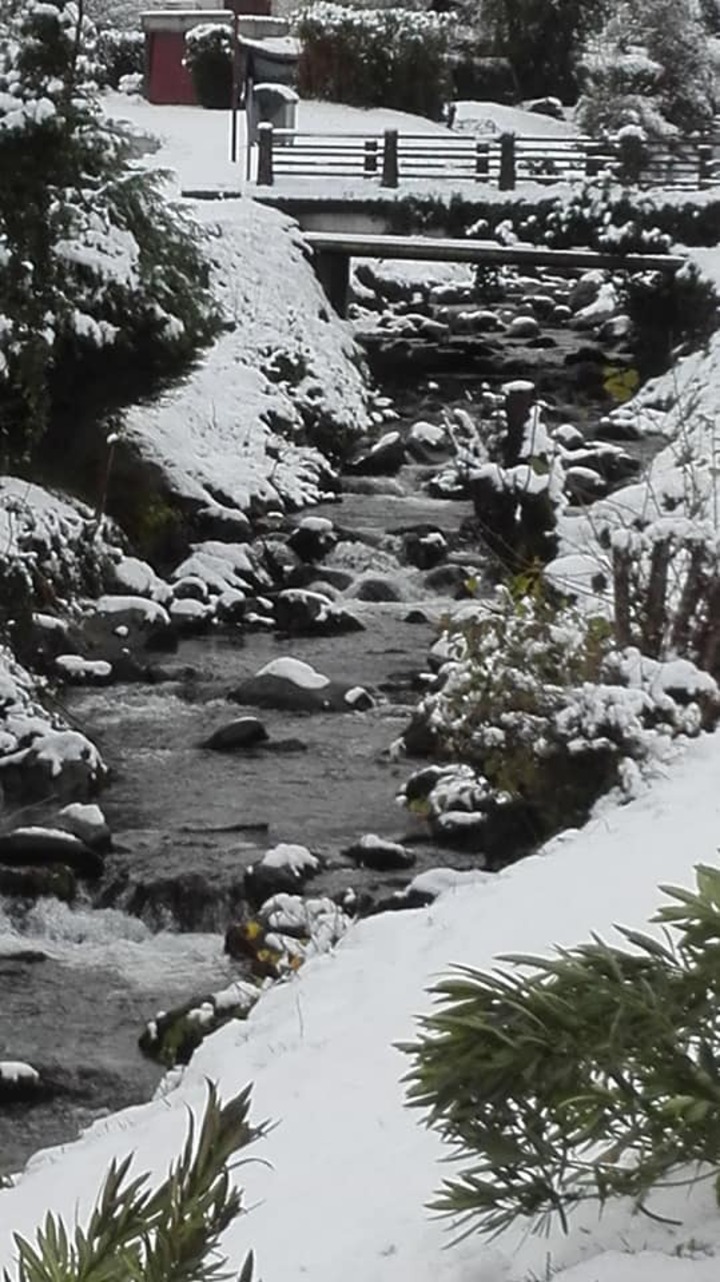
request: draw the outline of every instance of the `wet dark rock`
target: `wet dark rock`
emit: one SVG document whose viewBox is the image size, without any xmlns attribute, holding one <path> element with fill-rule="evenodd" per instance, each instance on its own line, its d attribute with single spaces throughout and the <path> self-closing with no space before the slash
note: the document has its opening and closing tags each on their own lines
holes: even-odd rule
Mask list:
<svg viewBox="0 0 720 1282">
<path fill-rule="evenodd" d="M 412 867 L 416 861 L 416 854 L 400 844 L 380 837 L 374 834 L 367 834 L 341 852 L 344 856 L 365 867 L 381 872 Z"/>
<path fill-rule="evenodd" d="M 525 105 L 525 110 L 538 114 L 544 115 L 559 120 L 565 120 L 565 114 L 562 102 L 556 97 L 550 95 L 529 101 Z"/>
<path fill-rule="evenodd" d="M 34 1104 L 47 1095 L 39 1073 L 30 1065 L 0 1060 L 0 1106 L 21 1103 Z"/>
<path fill-rule="evenodd" d="M 343 591 L 349 587 L 353 580 L 354 576 L 350 571 L 334 566 L 323 565 L 318 572 L 321 576 L 323 582 L 339 591 Z"/>
<path fill-rule="evenodd" d="M 417 909 L 429 906 L 437 896 L 429 892 L 418 890 L 412 887 L 394 892 L 377 900 L 374 905 L 372 911 L 373 915 L 387 912 Z"/>
<path fill-rule="evenodd" d="M 452 563 L 444 563 L 436 566 L 425 575 L 425 585 L 434 592 L 465 595 L 468 575 L 466 568 Z"/>
<path fill-rule="evenodd" d="M 606 496 L 609 491 L 609 486 L 602 476 L 596 471 L 588 467 L 574 466 L 566 469 L 564 484 L 565 491 L 572 502 L 584 506 Z"/>
<path fill-rule="evenodd" d="M 356 599 L 368 602 L 396 602 L 402 600 L 402 588 L 391 579 L 377 575 L 368 574 L 357 577 L 348 593 Z"/>
<path fill-rule="evenodd" d="M 41 897 L 54 897 L 68 903 L 74 902 L 77 892 L 76 874 L 66 865 L 57 863 L 46 866 L 8 867 L 0 864 L 0 895 L 11 896 L 34 900 Z"/>
<path fill-rule="evenodd" d="M 611 442 L 633 442 L 642 438 L 642 433 L 635 423 L 628 419 L 614 418 L 602 418 L 595 430 L 597 437 L 603 440 Z"/>
<path fill-rule="evenodd" d="M 314 563 L 322 559 L 330 552 L 337 542 L 337 536 L 331 522 L 325 518 L 315 517 L 307 517 L 294 529 L 288 539 L 288 545 L 300 558 L 303 562 Z"/>
<path fill-rule="evenodd" d="M 448 550 L 448 544 L 443 532 L 436 527 L 425 526 L 406 533 L 403 540 L 403 553 L 406 560 L 417 568 L 424 571 L 430 570 L 444 559 Z"/>
<path fill-rule="evenodd" d="M 315 712 L 324 711 L 348 712 L 365 710 L 373 705 L 372 697 L 364 688 L 350 683 L 329 680 L 305 664 L 293 659 L 280 659 L 272 662 L 228 694 L 228 698 L 237 703 L 293 711 Z"/>
<path fill-rule="evenodd" d="M 240 875 L 235 879 L 213 880 L 203 873 L 189 871 L 167 876 L 148 877 L 129 886 L 127 875 L 107 887 L 103 898 L 105 904 L 120 903 L 126 912 L 139 917 L 153 929 L 166 929 L 170 923 L 182 931 L 214 931 L 223 928 L 244 903 L 244 885 Z"/>
<path fill-rule="evenodd" d="M 220 992 L 192 999 L 166 1012 L 162 1012 L 148 1022 L 138 1041 L 142 1053 L 168 1068 L 189 1063 L 193 1053 L 207 1036 L 232 1019 L 245 1019 L 260 995 L 260 989 L 254 984 L 240 980 Z"/>
<path fill-rule="evenodd" d="M 103 852 L 108 851 L 111 846 L 111 831 L 98 805 L 74 803 L 63 808 L 58 815 L 58 824 L 66 831 L 78 838 L 91 848 Z"/>
<path fill-rule="evenodd" d="M 419 608 L 413 608 L 405 615 L 403 621 L 409 624 L 427 624 L 431 623 L 431 619 L 425 611 Z"/>
<path fill-rule="evenodd" d="M 41 963 L 49 960 L 48 955 L 40 950 L 34 949 L 21 949 L 7 953 L 0 953 L 0 965 L 5 967 L 17 965 L 21 965 Z"/>
<path fill-rule="evenodd" d="M 9 867 L 32 867 L 65 864 L 78 876 L 85 878 L 98 878 L 102 873 L 105 865 L 101 855 L 74 836 L 54 830 L 37 827 L 17 829 L 12 832 L 0 835 L 0 864 Z"/>
<path fill-rule="evenodd" d="M 319 593 L 296 588 L 282 590 L 275 602 L 275 622 L 279 631 L 291 636 L 300 635 L 313 635 L 330 636 L 353 631 L 363 630 L 364 626 L 356 617 L 336 605 L 327 597 Z"/>
<path fill-rule="evenodd" d="M 268 741 L 268 733 L 264 726 L 256 717 L 242 717 L 216 730 L 206 739 L 201 742 L 200 747 L 219 752 L 234 752 L 252 749 Z"/>
<path fill-rule="evenodd" d="M 157 664 L 148 664 L 146 671 L 146 676 L 148 681 L 155 684 L 166 683 L 183 683 L 197 680 L 200 674 L 198 669 L 191 665 L 169 664 L 165 665 Z"/>
<path fill-rule="evenodd" d="M 393 475 L 397 473 L 405 461 L 405 444 L 399 431 L 391 431 L 382 436 L 378 441 L 362 450 L 347 464 L 347 472 L 363 475 Z"/>
<path fill-rule="evenodd" d="M 317 869 L 307 866 L 299 870 L 288 866 L 270 866 L 261 861 L 246 870 L 244 881 L 245 896 L 253 911 L 257 910 L 270 898 L 280 893 L 298 894 L 310 878 L 315 875 Z"/>
</svg>

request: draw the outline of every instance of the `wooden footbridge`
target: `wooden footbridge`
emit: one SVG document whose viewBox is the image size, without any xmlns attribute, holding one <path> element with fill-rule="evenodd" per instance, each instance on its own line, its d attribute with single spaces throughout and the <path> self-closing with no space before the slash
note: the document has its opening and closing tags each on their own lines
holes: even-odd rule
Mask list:
<svg viewBox="0 0 720 1282">
<path fill-rule="evenodd" d="M 501 245 L 494 241 L 432 237 L 320 232 L 308 232 L 303 237 L 313 252 L 316 271 L 331 304 L 340 315 L 345 315 L 349 290 L 351 259 L 358 257 L 395 260 L 462 262 L 480 265 L 507 265 L 530 267 L 544 266 L 558 270 L 598 268 L 631 273 L 653 271 L 673 273 L 685 265 L 686 259 L 678 255 L 605 253 L 588 250 L 557 250 L 525 245 Z"/>
</svg>

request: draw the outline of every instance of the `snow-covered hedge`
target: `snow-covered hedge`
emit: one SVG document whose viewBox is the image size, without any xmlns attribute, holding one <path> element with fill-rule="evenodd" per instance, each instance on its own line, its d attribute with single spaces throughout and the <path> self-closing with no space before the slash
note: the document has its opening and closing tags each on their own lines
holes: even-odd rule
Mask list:
<svg viewBox="0 0 720 1282">
<path fill-rule="evenodd" d="M 301 95 L 368 107 L 381 105 L 438 119 L 449 96 L 449 76 L 446 62 L 447 22 L 441 15 L 402 8 L 355 8 L 320 0 L 301 11 L 296 20 L 297 32 L 304 45 L 297 71 Z"/>
<path fill-rule="evenodd" d="M 603 617 L 589 618 L 572 608 L 560 608 L 537 593 L 516 601 L 503 590 L 494 606 L 478 606 L 474 619 L 449 625 L 440 643 L 445 657 L 434 689 L 423 698 L 403 739 L 407 752 L 438 755 L 459 765 L 420 771 L 404 788 L 403 799 L 410 808 L 427 817 L 442 836 L 476 835 L 477 848 L 501 863 L 559 829 L 582 822 L 598 797 L 617 784 L 630 796 L 636 789 L 642 764 L 664 758 L 677 735 L 694 736 L 717 721 L 720 711 L 720 692 L 714 679 L 685 660 L 663 663 L 640 654 L 637 649 L 615 650 L 611 625 Z"/>
<path fill-rule="evenodd" d="M 232 36 L 230 28 L 219 24 L 205 23 L 193 28 L 185 34 L 185 63 L 190 73 L 198 102 L 205 108 L 229 109 L 231 102 L 233 72 L 232 65 Z"/>
<path fill-rule="evenodd" d="M 215 332 L 215 314 L 205 289 L 206 271 L 195 227 L 162 197 L 160 178 L 133 167 L 123 135 L 103 120 L 94 102 L 96 35 L 73 4 L 62 0 L 22 0 L 9 16 L 6 8 L 0 11 L 0 311 L 0 449 L 6 458 L 27 455 L 52 422 L 56 398 L 82 394 L 83 376 L 93 371 L 96 385 L 111 393 L 111 375 L 123 371 L 125 393 L 133 377 L 147 376 L 184 359 Z"/>
</svg>

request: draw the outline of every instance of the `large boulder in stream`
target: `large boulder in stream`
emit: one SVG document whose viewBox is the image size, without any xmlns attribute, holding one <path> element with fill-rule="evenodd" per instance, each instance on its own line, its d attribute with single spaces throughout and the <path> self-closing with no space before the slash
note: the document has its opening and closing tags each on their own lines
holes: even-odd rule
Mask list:
<svg viewBox="0 0 720 1282">
<path fill-rule="evenodd" d="M 300 660 L 287 656 L 272 661 L 228 694 L 231 700 L 240 704 L 303 712 L 345 712 L 366 710 L 373 705 L 372 697 L 365 688 L 351 683 L 332 680 Z"/>
<path fill-rule="evenodd" d="M 359 619 L 344 609 L 333 604 L 329 597 L 319 592 L 296 588 L 289 588 L 280 592 L 275 600 L 275 621 L 277 629 L 281 632 L 290 635 L 315 635 L 330 636 L 352 631 L 363 630 L 364 626 Z"/>
<path fill-rule="evenodd" d="M 263 724 L 256 717 L 241 717 L 214 731 L 208 738 L 201 742 L 200 747 L 219 752 L 228 753 L 251 750 L 265 744 L 268 740 L 268 733 Z"/>
<path fill-rule="evenodd" d="M 58 830 L 39 827 L 25 827 L 0 835 L 0 864 L 12 867 L 26 867 L 56 865 L 65 865 L 77 875 L 86 878 L 97 878 L 103 873 L 104 863 L 101 855 L 72 834 Z"/>
<path fill-rule="evenodd" d="M 41 1079 L 37 1070 L 27 1063 L 19 1061 L 0 1061 L 0 1106 L 5 1104 L 28 1103 L 36 1103 L 43 1094 Z"/>
</svg>

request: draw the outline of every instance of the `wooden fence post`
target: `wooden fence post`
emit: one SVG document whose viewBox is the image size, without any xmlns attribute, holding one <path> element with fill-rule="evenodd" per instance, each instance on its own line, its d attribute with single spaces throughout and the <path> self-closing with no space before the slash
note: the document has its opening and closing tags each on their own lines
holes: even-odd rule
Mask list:
<svg viewBox="0 0 720 1282">
<path fill-rule="evenodd" d="M 264 121 L 258 125 L 258 154 L 257 185 L 272 186 L 274 182 L 273 165 L 273 125 Z"/>
<path fill-rule="evenodd" d="M 364 140 L 363 173 L 364 176 L 373 176 L 377 174 L 378 170 L 378 144 L 376 139 Z"/>
<path fill-rule="evenodd" d="M 600 174 L 603 160 L 605 156 L 605 151 L 602 144 L 594 142 L 587 144 L 585 151 L 585 176 L 589 178 L 595 177 Z"/>
<path fill-rule="evenodd" d="M 713 149 L 712 144 L 702 143 L 697 145 L 698 173 L 698 186 L 702 189 L 710 185 L 712 180 L 712 167 Z"/>
<path fill-rule="evenodd" d="M 498 186 L 500 190 L 513 190 L 516 185 L 516 158 L 515 135 L 511 133 L 505 133 L 500 136 L 499 142 L 500 146 L 500 164 Z"/>
<path fill-rule="evenodd" d="M 475 181 L 487 181 L 489 177 L 489 146 L 487 142 L 483 142 L 477 141 L 475 151 Z"/>
<path fill-rule="evenodd" d="M 399 180 L 398 149 L 398 130 L 384 130 L 383 162 L 381 186 L 397 188 Z"/>
</svg>

